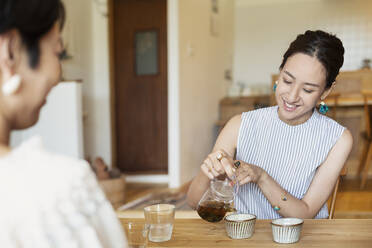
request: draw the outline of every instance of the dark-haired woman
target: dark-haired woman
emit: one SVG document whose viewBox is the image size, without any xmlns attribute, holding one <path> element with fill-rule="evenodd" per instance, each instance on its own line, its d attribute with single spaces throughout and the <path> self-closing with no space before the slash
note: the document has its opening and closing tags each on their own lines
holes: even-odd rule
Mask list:
<svg viewBox="0 0 372 248">
<path fill-rule="evenodd" d="M 98 186 L 96 179 L 86 162 L 50 153 L 44 150 L 39 139 L 35 138 L 24 143 L 19 147 L 11 150 L 9 146 L 9 138 L 11 130 L 28 128 L 37 122 L 40 110 L 45 103 L 48 93 L 59 82 L 61 73 L 60 56 L 63 50 L 60 33 L 64 17 L 64 9 L 60 0 L 0 0 L 0 194 L 1 198 L 0 211 L 0 246 L 8 248 L 19 247 L 55 248 L 60 247 L 89 248 L 126 247 L 125 236 L 111 206 Z"/>
<path fill-rule="evenodd" d="M 209 186 L 209 180 L 225 174 L 231 178 L 235 174 L 240 185 L 238 194 L 234 200 L 235 206 L 239 212 L 255 214 L 259 219 L 272 219 L 282 217 L 317 218 L 328 218 L 328 212 L 326 202 L 333 188 L 341 170 L 352 148 L 352 136 L 348 130 L 333 120 L 318 112 L 316 107 L 319 102 L 324 100 L 331 91 L 343 62 L 344 49 L 341 41 L 335 36 L 322 31 L 308 31 L 300 35 L 292 42 L 284 55 L 280 70 L 279 78 L 274 87 L 277 106 L 247 112 L 232 118 L 221 132 L 212 151 L 201 165 L 201 171 L 193 180 L 188 192 L 188 203 L 195 208 L 200 198 Z M 234 159 L 239 160 L 241 164 L 238 169 L 233 168 Z M 325 112 L 327 106 L 321 106 L 320 112 Z"/>
</svg>

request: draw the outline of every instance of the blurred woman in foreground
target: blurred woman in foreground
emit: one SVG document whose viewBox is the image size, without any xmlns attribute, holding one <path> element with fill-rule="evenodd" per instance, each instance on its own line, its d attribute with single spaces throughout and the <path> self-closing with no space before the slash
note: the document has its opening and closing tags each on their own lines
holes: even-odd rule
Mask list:
<svg viewBox="0 0 372 248">
<path fill-rule="evenodd" d="M 88 164 L 82 161 L 50 153 L 43 149 L 40 139 L 34 138 L 11 150 L 9 146 L 10 133 L 12 130 L 28 128 L 37 122 L 41 108 L 46 102 L 46 98 L 51 89 L 59 83 L 61 72 L 60 56 L 63 50 L 60 33 L 64 20 L 64 8 L 60 0 L 0 0 L 0 193 L 1 197 L 0 212 L 0 247 L 36 247 L 40 248 L 51 247 L 87 247 L 91 248 L 126 247 L 124 234 L 111 206 L 100 189 L 94 175 L 89 168 Z"/>
</svg>

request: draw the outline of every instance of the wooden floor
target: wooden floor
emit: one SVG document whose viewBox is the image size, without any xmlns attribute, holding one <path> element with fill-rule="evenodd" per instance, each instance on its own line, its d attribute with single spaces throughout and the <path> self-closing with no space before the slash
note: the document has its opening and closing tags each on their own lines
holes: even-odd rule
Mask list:
<svg viewBox="0 0 372 248">
<path fill-rule="evenodd" d="M 368 180 L 366 187 L 363 191 L 359 189 L 360 180 L 345 180 L 344 178 L 341 182 L 339 191 L 337 197 L 335 212 L 335 218 L 341 218 L 349 219 L 360 218 L 372 218 L 372 179 Z M 164 192 L 167 188 L 167 184 L 127 184 L 126 193 L 126 202 L 131 202 L 152 193 Z"/>
<path fill-rule="evenodd" d="M 359 186 L 360 184 L 360 180 L 342 180 L 341 183 L 337 198 L 335 210 L 335 218 L 372 218 L 372 179 L 368 179 L 365 189 L 360 190 Z"/>
<path fill-rule="evenodd" d="M 167 184 L 152 184 L 134 183 L 127 183 L 126 187 L 125 198 L 125 203 L 131 202 L 148 194 L 156 192 L 162 189 L 166 189 L 167 188 Z"/>
</svg>

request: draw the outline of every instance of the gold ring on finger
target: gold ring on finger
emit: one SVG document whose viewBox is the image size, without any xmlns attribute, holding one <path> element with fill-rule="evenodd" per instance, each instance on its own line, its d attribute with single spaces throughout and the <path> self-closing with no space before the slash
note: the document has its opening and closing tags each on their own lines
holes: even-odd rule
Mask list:
<svg viewBox="0 0 372 248">
<path fill-rule="evenodd" d="M 218 153 L 216 157 L 217 160 L 220 161 L 222 160 L 223 156 L 223 154 L 222 153 Z"/>
</svg>

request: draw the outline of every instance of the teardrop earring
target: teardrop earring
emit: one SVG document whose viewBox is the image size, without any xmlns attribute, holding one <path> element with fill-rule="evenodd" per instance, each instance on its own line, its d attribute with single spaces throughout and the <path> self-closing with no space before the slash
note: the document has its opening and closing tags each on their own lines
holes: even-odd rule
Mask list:
<svg viewBox="0 0 372 248">
<path fill-rule="evenodd" d="M 278 81 L 276 81 L 273 86 L 273 90 L 275 93 L 278 83 Z"/>
<path fill-rule="evenodd" d="M 15 74 L 3 84 L 2 89 L 3 95 L 8 96 L 14 94 L 19 88 L 21 83 L 21 79 L 20 75 L 16 74 Z"/>
</svg>

